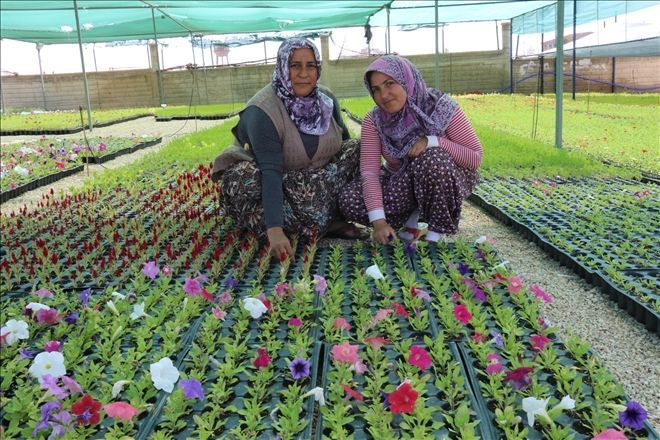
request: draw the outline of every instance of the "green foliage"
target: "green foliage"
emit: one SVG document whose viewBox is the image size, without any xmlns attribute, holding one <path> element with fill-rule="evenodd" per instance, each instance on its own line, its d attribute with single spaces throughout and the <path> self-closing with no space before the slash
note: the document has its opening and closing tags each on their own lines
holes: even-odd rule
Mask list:
<svg viewBox="0 0 660 440">
<path fill-rule="evenodd" d="M 157 118 L 165 118 L 177 116 L 214 116 L 231 114 L 239 111 L 244 107 L 244 103 L 225 103 L 221 104 L 197 105 L 187 106 L 183 105 L 179 106 L 172 106 L 156 109 L 155 114 Z"/>
<path fill-rule="evenodd" d="M 56 112 L 21 114 L 5 114 L 0 116 L 0 125 L 2 129 L 7 131 L 20 130 L 38 130 L 55 129 L 62 130 L 79 128 L 81 124 L 80 112 L 76 111 L 65 111 L 61 112 Z M 154 115 L 155 108 L 130 108 L 126 109 L 92 110 L 92 118 L 94 124 L 106 123 L 119 120 L 137 115 Z M 83 122 L 88 125 L 88 117 L 86 111 L 83 111 Z"/>
</svg>

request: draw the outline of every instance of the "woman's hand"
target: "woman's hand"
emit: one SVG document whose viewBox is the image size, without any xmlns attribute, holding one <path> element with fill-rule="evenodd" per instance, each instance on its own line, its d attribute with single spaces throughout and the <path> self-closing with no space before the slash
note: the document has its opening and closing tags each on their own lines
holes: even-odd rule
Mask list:
<svg viewBox="0 0 660 440">
<path fill-rule="evenodd" d="M 282 258 L 282 255 L 287 256 L 292 256 L 293 252 L 290 241 L 289 240 L 281 227 L 273 227 L 267 229 L 267 234 L 269 242 L 269 252 L 278 258 Z"/>
<path fill-rule="evenodd" d="M 372 238 L 376 241 L 382 244 L 388 244 L 396 239 L 396 231 L 389 225 L 385 219 L 380 219 L 373 222 L 373 229 Z"/>
<path fill-rule="evenodd" d="M 422 154 L 426 149 L 428 145 L 428 137 L 424 136 L 418 140 L 412 147 L 409 151 L 408 154 L 409 157 L 416 157 Z"/>
</svg>

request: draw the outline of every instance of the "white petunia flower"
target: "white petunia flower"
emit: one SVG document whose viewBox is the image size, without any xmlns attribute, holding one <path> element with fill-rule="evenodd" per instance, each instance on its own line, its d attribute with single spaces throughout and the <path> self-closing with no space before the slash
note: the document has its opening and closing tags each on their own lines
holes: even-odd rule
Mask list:
<svg viewBox="0 0 660 440">
<path fill-rule="evenodd" d="M 141 317 L 146 317 L 150 316 L 144 312 L 145 305 L 144 301 L 140 304 L 134 304 L 133 307 L 133 311 L 130 316 L 131 320 L 136 320 L 140 318 Z"/>
<path fill-rule="evenodd" d="M 126 298 L 126 296 L 125 295 L 120 293 L 121 292 L 113 291 L 111 294 L 111 296 L 116 297 L 122 300 Z"/>
<path fill-rule="evenodd" d="M 382 273 L 377 264 L 373 264 L 375 265 L 370 266 L 366 269 L 365 273 L 370 276 L 374 279 L 376 280 L 381 279 L 385 278 L 384 277 Z"/>
<path fill-rule="evenodd" d="M 546 410 L 547 405 L 550 399 L 548 398 L 543 400 L 537 399 L 533 397 L 527 397 L 522 400 L 522 408 L 527 414 L 528 425 L 531 427 L 534 425 L 535 416 L 542 417 L 547 421 L 550 420 L 549 416 Z"/>
<path fill-rule="evenodd" d="M 35 313 L 39 311 L 40 310 L 46 310 L 50 309 L 50 307 L 38 302 L 30 302 L 25 308 L 30 310 Z"/>
<path fill-rule="evenodd" d="M 165 392 L 171 393 L 175 384 L 179 378 L 180 373 L 174 365 L 172 361 L 169 357 L 165 357 L 157 362 L 150 365 L 150 371 L 152 378 L 152 382 L 157 389 L 167 391 Z"/>
<path fill-rule="evenodd" d="M 320 407 L 325 405 L 324 390 L 323 388 L 319 387 L 315 387 L 305 394 L 303 397 L 306 398 L 312 395 L 314 396 L 315 401 L 319 402 Z"/>
<path fill-rule="evenodd" d="M 117 309 L 113 301 L 111 300 L 110 300 L 106 302 L 106 307 L 116 315 L 119 315 L 119 311 Z"/>
<path fill-rule="evenodd" d="M 13 168 L 14 172 L 22 176 L 28 176 L 29 174 L 29 170 L 19 165 L 18 165 Z"/>
<path fill-rule="evenodd" d="M 0 330 L 0 334 L 4 339 L 5 343 L 8 345 L 12 345 L 20 339 L 28 339 L 29 337 L 28 325 L 24 320 L 20 320 L 10 319 Z"/>
<path fill-rule="evenodd" d="M 242 299 L 243 303 L 244 309 L 250 312 L 252 318 L 256 319 L 260 318 L 263 314 L 267 312 L 267 308 L 262 301 L 256 298 L 251 297 Z"/>
<path fill-rule="evenodd" d="M 570 395 L 565 395 L 562 399 L 558 404 L 553 407 L 553 410 L 561 410 L 574 409 L 575 407 L 575 400 L 570 397 Z"/>
<path fill-rule="evenodd" d="M 124 386 L 131 382 L 132 381 L 126 380 L 120 380 L 115 383 L 112 388 L 112 397 L 113 399 L 117 397 L 121 392 L 123 390 Z"/>
<path fill-rule="evenodd" d="M 66 375 L 66 369 L 64 363 L 64 357 L 62 353 L 57 351 L 52 352 L 43 352 L 36 355 L 30 368 L 29 371 L 31 375 L 38 379 L 41 384 L 44 375 L 49 375 L 56 378 Z"/>
</svg>

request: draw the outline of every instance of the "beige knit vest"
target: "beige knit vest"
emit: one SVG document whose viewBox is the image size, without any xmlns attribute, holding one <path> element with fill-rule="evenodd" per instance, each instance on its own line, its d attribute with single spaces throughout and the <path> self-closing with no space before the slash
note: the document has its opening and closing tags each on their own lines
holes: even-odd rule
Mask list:
<svg viewBox="0 0 660 440">
<path fill-rule="evenodd" d="M 283 147 L 283 164 L 284 170 L 297 170 L 323 167 L 340 150 L 342 141 L 342 131 L 333 116 L 327 132 L 319 137 L 319 143 L 315 155 L 310 159 L 307 154 L 298 129 L 290 118 L 282 101 L 277 95 L 273 87 L 269 84 L 254 95 L 245 106 L 255 105 L 264 111 L 272 121 L 277 131 Z"/>
</svg>

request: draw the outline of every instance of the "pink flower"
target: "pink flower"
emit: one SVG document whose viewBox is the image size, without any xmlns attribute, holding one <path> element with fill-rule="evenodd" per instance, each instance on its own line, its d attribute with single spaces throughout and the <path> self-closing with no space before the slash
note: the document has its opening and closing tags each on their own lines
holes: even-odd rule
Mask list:
<svg viewBox="0 0 660 440">
<path fill-rule="evenodd" d="M 364 397 L 357 391 L 353 389 L 349 386 L 345 384 L 341 384 L 346 394 L 347 399 L 348 398 L 352 398 L 358 401 L 363 401 Z"/>
<path fill-rule="evenodd" d="M 183 287 L 184 292 L 191 296 L 196 296 L 200 294 L 202 289 L 198 279 L 186 278 Z"/>
<path fill-rule="evenodd" d="M 63 382 L 65 388 L 72 394 L 78 393 L 82 394 L 84 392 L 83 391 L 80 385 L 73 379 L 67 376 L 62 376 L 61 379 Z"/>
<path fill-rule="evenodd" d="M 212 312 L 215 318 L 216 318 L 219 320 L 224 321 L 227 314 L 228 313 L 220 308 L 216 307 L 212 309 Z"/>
<path fill-rule="evenodd" d="M 104 405 L 105 410 L 107 415 L 112 418 L 124 421 L 129 421 L 139 413 L 133 406 L 126 402 L 115 402 Z"/>
<path fill-rule="evenodd" d="M 453 301 L 457 301 L 460 300 L 460 294 L 456 291 L 454 291 L 451 296 L 451 300 Z"/>
<path fill-rule="evenodd" d="M 219 305 L 224 305 L 230 303 L 232 300 L 232 296 L 230 292 L 228 291 L 224 291 L 219 294 L 217 299 Z"/>
<path fill-rule="evenodd" d="M 38 310 L 36 315 L 38 323 L 47 324 L 54 324 L 59 321 L 59 317 L 56 310 L 52 308 L 42 309 Z"/>
<path fill-rule="evenodd" d="M 472 317 L 472 315 L 464 304 L 458 304 L 454 306 L 454 316 L 457 320 L 465 325 L 467 325 L 470 321 Z"/>
<path fill-rule="evenodd" d="M 52 292 L 47 289 L 43 288 L 40 289 L 34 292 L 34 294 L 42 298 L 53 298 L 54 296 L 54 294 Z"/>
<path fill-rule="evenodd" d="M 535 296 L 548 303 L 552 303 L 552 298 L 536 284 L 533 284 L 530 288 L 530 289 L 534 294 Z"/>
<path fill-rule="evenodd" d="M 163 265 L 162 272 L 163 276 L 168 276 L 172 273 L 172 269 L 170 265 L 165 265 L 164 267 Z"/>
<path fill-rule="evenodd" d="M 401 304 L 397 302 L 393 302 L 391 305 L 394 309 L 396 315 L 401 316 L 406 319 L 409 318 L 409 314 Z"/>
<path fill-rule="evenodd" d="M 391 344 L 391 341 L 379 336 L 375 336 L 377 337 L 366 337 L 364 338 L 364 342 L 370 345 L 376 350 L 377 350 L 382 346 L 386 344 Z"/>
<path fill-rule="evenodd" d="M 268 367 L 271 361 L 270 356 L 269 358 L 268 351 L 264 348 L 258 348 L 257 351 L 257 357 L 253 362 L 253 364 L 257 369 L 264 368 Z"/>
<path fill-rule="evenodd" d="M 423 300 L 427 302 L 431 302 L 431 298 L 429 292 L 420 288 L 414 287 L 413 285 L 410 290 L 412 297 L 417 296 L 419 297 Z"/>
<path fill-rule="evenodd" d="M 351 345 L 347 342 L 341 343 L 343 344 L 335 345 L 332 349 L 332 354 L 334 362 L 343 362 L 353 364 L 360 359 L 358 353 L 359 345 Z"/>
<path fill-rule="evenodd" d="M 378 323 L 384 319 L 390 314 L 394 312 L 393 309 L 381 309 L 375 314 L 372 320 L 372 324 L 374 325 Z"/>
<path fill-rule="evenodd" d="M 289 285 L 286 283 L 281 282 L 276 285 L 274 290 L 275 290 L 276 295 L 280 298 L 284 296 L 290 289 Z"/>
<path fill-rule="evenodd" d="M 351 365 L 351 369 L 355 371 L 357 375 L 358 374 L 361 375 L 365 373 L 367 371 L 367 367 L 362 360 L 363 359 L 358 358 L 356 362 Z"/>
<path fill-rule="evenodd" d="M 334 321 L 332 325 L 333 328 L 338 329 L 342 329 L 348 331 L 349 331 L 351 327 L 349 323 L 347 322 L 345 318 L 341 317 L 337 317 Z"/>
<path fill-rule="evenodd" d="M 432 360 L 429 354 L 423 347 L 417 346 L 410 346 L 410 353 L 408 359 L 408 363 L 418 368 L 423 371 L 427 368 L 432 365 Z"/>
<path fill-rule="evenodd" d="M 288 326 L 293 327 L 298 327 L 302 326 L 302 322 L 300 319 L 296 317 L 293 317 L 288 320 Z"/>
<path fill-rule="evenodd" d="M 532 344 L 532 348 L 536 351 L 541 351 L 545 346 L 546 345 L 551 342 L 551 339 L 543 335 L 534 335 L 530 337 L 530 341 Z"/>
<path fill-rule="evenodd" d="M 488 361 L 489 359 L 489 364 L 486 369 L 487 374 L 491 375 L 494 374 L 499 373 L 503 371 L 503 364 L 499 361 L 499 357 L 496 353 L 492 353 L 487 356 Z"/>
<path fill-rule="evenodd" d="M 518 293 L 522 288 L 522 278 L 519 276 L 513 276 L 508 278 L 508 289 L 510 293 Z"/>
<path fill-rule="evenodd" d="M 326 279 L 322 276 L 318 275 L 314 274 L 316 275 L 313 275 L 313 279 L 314 279 L 312 283 L 315 284 L 315 289 L 318 294 L 322 296 L 326 294 L 325 293 L 327 289 L 327 283 Z"/>
<path fill-rule="evenodd" d="M 58 341 L 52 340 L 48 342 L 47 342 L 44 347 L 44 351 L 49 352 L 55 352 L 60 351 L 61 345 L 62 344 Z"/>
<path fill-rule="evenodd" d="M 593 437 L 592 440 L 628 440 L 625 434 L 613 428 L 609 428 Z"/>
<path fill-rule="evenodd" d="M 145 263 L 144 263 L 142 271 L 143 274 L 152 280 L 156 278 L 156 277 L 160 271 L 158 267 L 154 261 L 149 261 Z"/>
</svg>

